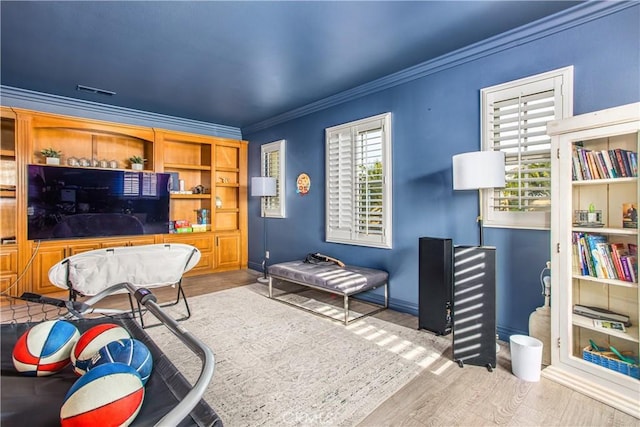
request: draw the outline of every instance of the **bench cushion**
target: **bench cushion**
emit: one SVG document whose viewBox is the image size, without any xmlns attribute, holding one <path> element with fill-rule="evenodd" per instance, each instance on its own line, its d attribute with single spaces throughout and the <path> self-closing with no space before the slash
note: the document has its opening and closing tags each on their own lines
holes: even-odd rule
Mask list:
<svg viewBox="0 0 640 427">
<path fill-rule="evenodd" d="M 339 292 L 343 294 L 349 295 L 380 286 L 388 282 L 388 274 L 386 271 L 369 268 L 348 265 L 341 267 L 333 263 L 322 263 L 316 264 L 306 263 L 302 261 L 292 261 L 272 265 L 268 267 L 269 274 L 275 277 Z"/>
</svg>

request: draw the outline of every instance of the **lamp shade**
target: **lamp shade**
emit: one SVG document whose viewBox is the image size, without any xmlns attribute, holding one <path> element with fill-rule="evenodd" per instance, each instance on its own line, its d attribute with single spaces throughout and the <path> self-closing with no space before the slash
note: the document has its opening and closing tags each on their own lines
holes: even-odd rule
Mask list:
<svg viewBox="0 0 640 427">
<path fill-rule="evenodd" d="M 251 177 L 251 196 L 257 196 L 261 197 L 266 196 L 277 196 L 276 183 L 276 178 L 270 177 Z"/>
<path fill-rule="evenodd" d="M 505 153 L 498 151 L 480 151 L 458 154 L 453 156 L 453 186 L 454 190 L 474 190 L 486 188 L 500 188 L 505 187 Z"/>
</svg>

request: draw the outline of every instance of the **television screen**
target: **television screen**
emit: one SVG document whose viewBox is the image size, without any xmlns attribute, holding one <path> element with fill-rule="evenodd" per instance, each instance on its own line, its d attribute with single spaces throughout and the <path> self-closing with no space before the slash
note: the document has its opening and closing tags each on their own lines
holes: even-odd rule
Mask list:
<svg viewBox="0 0 640 427">
<path fill-rule="evenodd" d="M 27 198 L 28 240 L 42 240 L 81 237 L 93 237 L 148 234 L 163 234 L 169 232 L 169 174 L 102 169 L 91 169 L 38 165 L 28 165 L 28 194 Z"/>
</svg>

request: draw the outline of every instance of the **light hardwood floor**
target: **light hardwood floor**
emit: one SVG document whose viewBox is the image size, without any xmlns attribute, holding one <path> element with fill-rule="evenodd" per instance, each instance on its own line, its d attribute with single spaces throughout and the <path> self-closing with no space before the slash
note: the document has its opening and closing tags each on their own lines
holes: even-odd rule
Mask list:
<svg viewBox="0 0 640 427">
<path fill-rule="evenodd" d="M 360 423 L 359 427 L 398 426 L 485 426 L 500 425 L 535 426 L 640 426 L 639 420 L 570 389 L 543 378 L 537 383 L 525 382 L 512 375 L 508 343 L 501 343 L 501 350 L 498 356 L 498 367 L 491 373 L 482 367 L 470 366 L 459 368 L 455 363 L 447 360 L 429 367 L 382 404 Z M 210 293 L 255 282 L 258 273 L 250 270 L 240 270 L 187 278 L 183 282 L 187 297 Z M 387 309 L 375 317 L 412 328 L 417 328 L 417 317 Z M 128 301 L 124 295 L 115 295 L 102 302 L 99 306 L 107 308 L 128 308 Z M 175 288 L 166 287 L 153 290 L 162 302 L 175 296 Z M 11 310 L 4 304 L 2 310 L 3 322 L 11 314 Z M 66 294 L 61 292 L 50 295 L 64 298 Z"/>
</svg>

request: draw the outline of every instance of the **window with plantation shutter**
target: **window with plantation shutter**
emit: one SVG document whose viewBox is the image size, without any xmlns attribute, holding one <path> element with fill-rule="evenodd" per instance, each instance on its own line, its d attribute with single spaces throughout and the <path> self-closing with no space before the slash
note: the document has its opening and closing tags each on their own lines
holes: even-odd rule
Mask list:
<svg viewBox="0 0 640 427">
<path fill-rule="evenodd" d="M 332 242 L 386 248 L 391 248 L 391 129 L 391 113 L 381 115 L 326 129 L 326 241 Z"/>
<path fill-rule="evenodd" d="M 276 196 L 262 197 L 262 208 L 265 216 L 275 218 L 285 218 L 285 154 L 286 140 L 281 140 L 270 143 L 261 146 L 261 166 L 262 176 L 272 177 L 276 178 L 276 188 L 277 192 Z"/>
<path fill-rule="evenodd" d="M 561 69 L 488 88 L 482 89 L 482 149 L 505 152 L 505 188 L 483 190 L 482 195 L 484 226 L 542 229 L 546 229 L 550 227 L 551 173 L 550 169 L 551 151 L 551 140 L 547 133 L 547 122 L 572 116 L 573 80 L 573 67 Z"/>
</svg>

